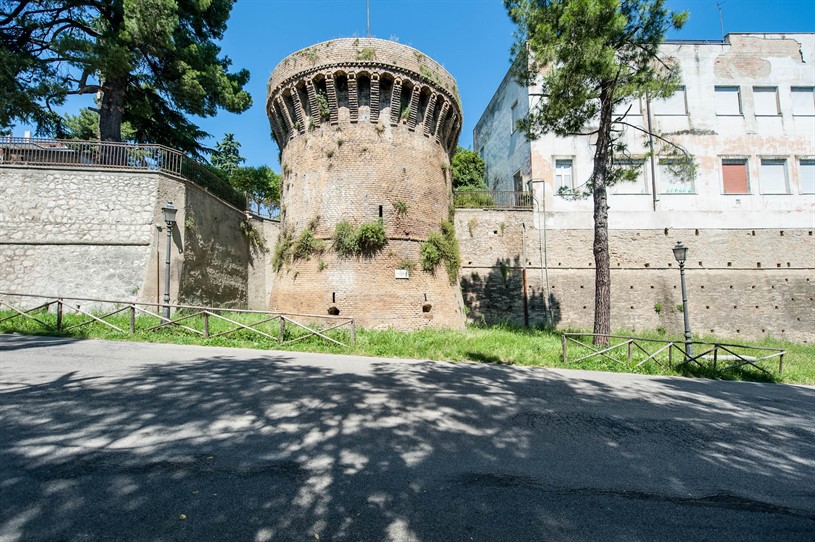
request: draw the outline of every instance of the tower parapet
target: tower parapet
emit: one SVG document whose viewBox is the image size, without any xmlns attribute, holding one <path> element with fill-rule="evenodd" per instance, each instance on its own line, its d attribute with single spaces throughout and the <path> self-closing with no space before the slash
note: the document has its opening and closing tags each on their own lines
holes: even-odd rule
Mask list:
<svg viewBox="0 0 815 542">
<path fill-rule="evenodd" d="M 283 211 L 279 266 L 270 305 L 275 309 L 314 313 L 330 312 L 353 315 L 362 326 L 414 329 L 428 325 L 439 327 L 461 327 L 464 322 L 460 290 L 441 264 L 435 271 L 422 271 L 420 246 L 449 219 L 451 200 L 450 157 L 456 147 L 463 117 L 455 80 L 443 67 L 417 50 L 394 42 L 371 38 L 347 38 L 317 44 L 287 56 L 274 70 L 268 82 L 267 108 L 272 131 L 282 154 L 281 202 Z M 334 240 L 338 225 L 356 227 L 381 221 L 386 245 L 352 254 L 336 248 Z M 308 251 L 298 240 L 309 239 Z"/>
</svg>

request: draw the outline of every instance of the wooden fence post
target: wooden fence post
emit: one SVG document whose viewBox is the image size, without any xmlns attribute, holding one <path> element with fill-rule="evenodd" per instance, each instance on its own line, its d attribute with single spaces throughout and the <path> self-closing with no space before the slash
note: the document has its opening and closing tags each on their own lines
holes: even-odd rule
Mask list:
<svg viewBox="0 0 815 542">
<path fill-rule="evenodd" d="M 135 333 L 135 328 L 136 310 L 135 305 L 131 305 L 130 308 L 129 314 L 130 318 L 129 317 L 130 323 L 130 333 L 133 334 Z"/>
<path fill-rule="evenodd" d="M 354 319 L 350 319 L 350 341 L 352 346 L 356 345 L 355 344 L 355 339 L 356 335 L 355 328 L 355 323 Z"/>
<path fill-rule="evenodd" d="M 285 328 L 285 319 L 281 314 L 280 318 L 279 329 L 279 344 L 283 344 L 284 340 Z"/>
<path fill-rule="evenodd" d="M 562 355 L 563 363 L 568 366 L 567 349 L 567 338 L 565 333 L 561 335 L 562 347 Z"/>
<path fill-rule="evenodd" d="M 209 338 L 210 334 L 209 325 L 209 313 L 206 311 L 204 311 L 203 314 L 204 338 Z"/>
<path fill-rule="evenodd" d="M 632 353 L 633 355 L 632 348 L 632 340 L 629 340 L 627 344 L 627 353 L 628 363 L 631 364 L 632 362 Z"/>
<path fill-rule="evenodd" d="M 61 331 L 62 326 L 63 314 L 63 303 L 61 298 L 57 300 L 57 320 L 56 325 L 57 331 Z"/>
</svg>

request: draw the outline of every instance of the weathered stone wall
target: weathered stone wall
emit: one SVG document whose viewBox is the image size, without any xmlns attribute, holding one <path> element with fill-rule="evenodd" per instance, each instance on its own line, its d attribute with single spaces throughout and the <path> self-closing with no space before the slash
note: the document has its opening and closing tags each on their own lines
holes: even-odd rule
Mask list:
<svg viewBox="0 0 815 542">
<path fill-rule="evenodd" d="M 184 304 L 224 307 L 245 308 L 247 303 L 249 244 L 240 224 L 247 220 L 244 212 L 227 205 L 197 187 L 187 186 L 184 221 L 177 224 L 184 229 L 184 258 L 180 281 L 179 301 Z"/>
<path fill-rule="evenodd" d="M 690 248 L 686 274 L 692 331 L 701 334 L 711 333 L 721 336 L 759 338 L 767 335 L 799 341 L 815 341 L 815 240 L 812 229 L 759 229 L 753 230 L 699 229 L 638 230 L 610 230 L 612 297 L 612 327 L 637 330 L 664 328 L 675 333 L 683 330 L 678 266 L 670 249 L 680 240 Z M 544 232 L 533 227 L 533 212 L 489 211 L 457 209 L 456 220 L 463 260 L 461 285 L 471 321 L 491 323 L 506 321 L 523 324 L 522 254 L 526 253 L 530 322 L 544 323 L 548 309 L 552 311 L 553 321 L 559 328 L 591 329 L 593 323 L 594 277 L 591 230 L 549 230 Z"/>
<path fill-rule="evenodd" d="M 247 291 L 248 308 L 255 310 L 269 310 L 275 275 L 271 262 L 281 225 L 278 221 L 265 219 L 253 216 L 249 222 L 259 237 L 256 241 L 249 240 L 248 280 Z"/>
<path fill-rule="evenodd" d="M 267 106 L 272 127 L 282 151 L 282 228 L 296 240 L 307 228 L 326 246 L 322 253 L 300 258 L 289 258 L 276 278 L 270 306 L 276 310 L 322 314 L 330 311 L 354 317 L 360 326 L 414 329 L 429 325 L 439 327 L 461 327 L 464 323 L 460 293 L 441 265 L 435 274 L 419 270 L 419 245 L 447 219 L 451 201 L 450 154 L 455 148 L 461 124 L 461 112 L 452 77 L 438 65 L 414 49 L 379 39 L 347 39 L 318 44 L 284 59 L 271 76 Z M 363 257 L 340 257 L 331 247 L 331 238 L 340 220 L 356 225 L 381 219 L 389 242 L 381 252 Z M 412 267 L 407 278 L 396 278 L 397 267 Z M 324 95 L 328 111 L 319 111 L 317 99 Z"/>
<path fill-rule="evenodd" d="M 169 200 L 179 209 L 172 238 L 171 277 L 171 301 L 229 306 L 247 306 L 248 242 L 240 227 L 244 214 L 194 185 L 156 173 L 3 166 L 0 170 L 0 291 L 56 296 L 159 302 L 163 296 L 166 232 L 161 209 Z"/>
<path fill-rule="evenodd" d="M 142 286 L 144 269 L 148 261 L 153 225 L 155 196 L 160 177 L 152 173 L 95 172 L 37 168 L 21 168 L 5 167 L 0 170 L 0 290 L 11 292 L 121 299 L 136 299 Z"/>
</svg>

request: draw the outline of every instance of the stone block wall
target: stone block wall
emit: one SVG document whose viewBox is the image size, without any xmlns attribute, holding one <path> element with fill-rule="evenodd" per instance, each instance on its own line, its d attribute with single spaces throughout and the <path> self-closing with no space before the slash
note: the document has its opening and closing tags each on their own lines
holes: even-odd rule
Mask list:
<svg viewBox="0 0 815 542">
<path fill-rule="evenodd" d="M 694 333 L 737 338 L 760 338 L 768 335 L 798 341 L 815 341 L 815 238 L 812 229 L 771 229 L 724 229 L 610 230 L 613 329 L 630 330 L 664 329 L 677 333 L 683 330 L 679 271 L 671 250 L 678 240 L 689 247 L 686 275 L 691 324 Z M 530 322 L 542 324 L 551 310 L 552 322 L 560 328 L 592 329 L 594 310 L 594 265 L 592 251 L 592 230 L 556 229 L 544 232 L 534 228 L 532 211 L 489 211 L 457 209 L 456 222 L 462 254 L 461 286 L 471 321 L 491 323 L 505 322 L 523 324 L 522 254 L 526 259 Z"/>
<path fill-rule="evenodd" d="M 0 171 L 0 290 L 9 292 L 119 299 L 136 299 L 141 291 L 146 266 L 150 256 L 154 218 L 155 196 L 159 182 L 159 175 L 152 173 L 95 172 L 61 169 L 3 167 Z"/>
<path fill-rule="evenodd" d="M 169 200 L 179 209 L 172 237 L 171 278 L 171 302 L 242 307 L 247 305 L 249 246 L 239 224 L 245 219 L 244 213 L 207 193 L 197 186 L 156 172 L 96 171 L 83 169 L 3 166 L 0 170 L 0 291 L 43 295 L 159 303 L 163 296 L 166 231 L 161 209 Z"/>
</svg>

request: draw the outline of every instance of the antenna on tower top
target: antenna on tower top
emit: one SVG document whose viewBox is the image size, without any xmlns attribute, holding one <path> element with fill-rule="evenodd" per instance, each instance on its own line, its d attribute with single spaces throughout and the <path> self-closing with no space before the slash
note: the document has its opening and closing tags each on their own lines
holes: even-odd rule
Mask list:
<svg viewBox="0 0 815 542">
<path fill-rule="evenodd" d="M 366 8 L 367 30 L 367 37 L 371 37 L 370 30 L 370 0 L 366 0 Z"/>
<path fill-rule="evenodd" d="M 721 35 L 723 41 L 725 36 L 723 21 L 723 14 L 722 5 L 724 5 L 725 4 L 727 0 L 721 1 L 722 0 L 717 0 L 716 5 L 719 12 L 720 21 Z"/>
</svg>

